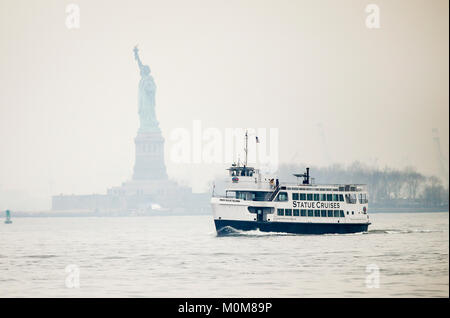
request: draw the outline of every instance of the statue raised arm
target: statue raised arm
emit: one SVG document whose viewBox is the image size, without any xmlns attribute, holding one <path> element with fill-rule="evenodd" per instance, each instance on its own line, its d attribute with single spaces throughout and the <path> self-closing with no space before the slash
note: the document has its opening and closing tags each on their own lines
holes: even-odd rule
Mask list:
<svg viewBox="0 0 450 318">
<path fill-rule="evenodd" d="M 142 70 L 143 65 L 139 57 L 138 50 L 139 52 L 138 46 L 136 45 L 133 50 L 134 51 L 134 55 L 137 62 L 138 62 L 138 67 L 139 65 L 140 70 Z"/>
<path fill-rule="evenodd" d="M 138 64 L 140 71 L 141 78 L 139 83 L 138 104 L 138 111 L 140 118 L 140 129 L 148 131 L 153 130 L 159 130 L 158 122 L 156 118 L 155 109 L 155 98 L 156 86 L 154 82 L 153 77 L 150 75 L 151 71 L 149 66 L 142 63 L 139 57 L 138 51 L 138 47 L 136 45 L 133 50 L 135 58 Z"/>
<path fill-rule="evenodd" d="M 134 55 L 139 67 L 141 76 L 146 76 L 150 74 L 150 67 L 147 65 L 143 65 L 139 57 L 138 51 L 140 50 L 138 49 L 137 45 L 136 45 L 133 50 L 134 51 Z"/>
</svg>

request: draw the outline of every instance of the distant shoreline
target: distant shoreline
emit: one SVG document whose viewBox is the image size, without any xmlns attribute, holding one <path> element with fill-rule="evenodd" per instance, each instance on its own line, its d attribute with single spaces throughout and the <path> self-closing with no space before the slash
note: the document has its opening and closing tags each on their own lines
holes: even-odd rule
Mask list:
<svg viewBox="0 0 450 318">
<path fill-rule="evenodd" d="M 197 213 L 164 212 L 156 212 L 137 215 L 138 214 L 120 213 L 98 213 L 87 211 L 45 211 L 39 212 L 11 211 L 12 218 L 45 218 L 76 217 L 137 217 L 160 216 L 189 216 L 212 215 L 212 211 L 205 211 Z M 413 208 L 415 209 L 404 207 L 369 207 L 369 214 L 386 213 L 448 213 L 449 211 L 448 207 L 436 208 Z"/>
<path fill-rule="evenodd" d="M 212 215 L 212 211 L 206 211 L 195 213 L 189 212 L 191 213 L 171 212 L 169 211 L 165 212 L 157 211 L 141 214 L 128 213 L 124 212 L 106 213 L 100 213 L 88 211 L 35 211 L 37 212 L 15 211 L 11 210 L 11 215 L 12 219 L 17 218 L 43 218 L 78 217 L 100 217 L 98 218 L 107 217 L 137 217 L 160 216 L 185 216 L 208 215 Z M 0 217 L 0 220 L 4 218 Z"/>
<path fill-rule="evenodd" d="M 372 213 L 448 213 L 450 208 L 446 207 L 438 207 L 432 208 L 420 207 L 422 208 L 416 207 L 413 208 L 409 207 L 370 207 L 369 205 L 369 214 Z"/>
</svg>

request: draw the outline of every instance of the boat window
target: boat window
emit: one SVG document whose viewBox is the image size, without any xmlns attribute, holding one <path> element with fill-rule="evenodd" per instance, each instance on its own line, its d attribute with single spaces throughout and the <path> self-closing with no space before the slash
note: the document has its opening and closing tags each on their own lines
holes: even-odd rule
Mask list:
<svg viewBox="0 0 450 318">
<path fill-rule="evenodd" d="M 327 194 L 327 201 L 332 201 L 332 194 Z"/>
<path fill-rule="evenodd" d="M 333 201 L 339 201 L 339 196 L 336 194 L 331 195 L 333 196 Z"/>
<path fill-rule="evenodd" d="M 319 198 L 319 194 L 314 194 L 314 199 L 315 201 L 319 201 L 320 199 Z"/>
<path fill-rule="evenodd" d="M 312 201 L 313 199 L 313 194 L 309 193 L 307 195 L 307 199 L 308 201 Z"/>
<path fill-rule="evenodd" d="M 307 214 L 306 210 L 302 209 L 301 212 L 300 210 L 301 216 L 306 216 Z"/>
<path fill-rule="evenodd" d="M 314 211 L 312 210 L 308 210 L 308 216 L 312 217 L 314 215 Z"/>
<path fill-rule="evenodd" d="M 315 210 L 314 215 L 316 217 L 320 217 L 320 210 Z"/>
<path fill-rule="evenodd" d="M 334 210 L 334 217 L 339 217 L 339 210 Z"/>
<path fill-rule="evenodd" d="M 287 193 L 285 192 L 280 192 L 277 197 L 277 201 L 287 201 L 288 199 Z"/>
<path fill-rule="evenodd" d="M 277 209 L 277 215 L 282 216 L 284 215 L 284 209 Z"/>
<path fill-rule="evenodd" d="M 305 201 L 306 199 L 306 194 L 304 193 L 300 193 L 300 200 Z"/>
<path fill-rule="evenodd" d="M 358 197 L 359 197 L 359 202 L 362 204 L 368 203 L 367 194 L 365 193 L 360 193 Z"/>
<path fill-rule="evenodd" d="M 356 202 L 356 194 L 347 194 L 346 193 L 345 198 L 346 203 L 355 204 Z"/>
<path fill-rule="evenodd" d="M 299 194 L 297 193 L 292 193 L 292 200 L 299 200 Z"/>
<path fill-rule="evenodd" d="M 326 201 L 326 194 L 320 194 L 320 201 Z"/>
<path fill-rule="evenodd" d="M 340 194 L 339 197 L 339 201 L 344 202 L 344 198 L 342 194 Z"/>
<path fill-rule="evenodd" d="M 256 194 L 253 192 L 247 192 L 237 191 L 236 193 L 236 197 L 237 199 L 246 200 L 255 200 Z"/>
<path fill-rule="evenodd" d="M 325 210 L 321 210 L 321 217 L 327 217 L 327 211 Z"/>
<path fill-rule="evenodd" d="M 333 210 L 328 210 L 328 217 L 333 217 Z"/>
<path fill-rule="evenodd" d="M 292 216 L 292 209 L 285 209 L 285 216 Z"/>
<path fill-rule="evenodd" d="M 342 210 L 340 210 L 340 217 L 345 217 L 344 211 Z"/>
<path fill-rule="evenodd" d="M 271 192 L 259 191 L 254 192 L 255 195 L 253 199 L 255 201 L 267 201 L 269 196 L 270 196 Z"/>
<path fill-rule="evenodd" d="M 237 195 L 235 191 L 226 191 L 226 197 L 237 198 Z"/>
<path fill-rule="evenodd" d="M 299 210 L 298 209 L 294 209 L 293 211 L 293 215 L 295 216 L 299 216 Z"/>
</svg>

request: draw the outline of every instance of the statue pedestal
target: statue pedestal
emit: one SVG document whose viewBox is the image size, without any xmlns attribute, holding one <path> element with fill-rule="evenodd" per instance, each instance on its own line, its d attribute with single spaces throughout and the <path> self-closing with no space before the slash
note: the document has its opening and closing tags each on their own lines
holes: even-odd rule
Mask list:
<svg viewBox="0 0 450 318">
<path fill-rule="evenodd" d="M 147 131 L 139 130 L 135 140 L 135 163 L 134 167 L 133 180 L 167 180 L 168 178 L 166 168 L 164 161 L 164 139 L 159 129 L 152 131 Z"/>
</svg>

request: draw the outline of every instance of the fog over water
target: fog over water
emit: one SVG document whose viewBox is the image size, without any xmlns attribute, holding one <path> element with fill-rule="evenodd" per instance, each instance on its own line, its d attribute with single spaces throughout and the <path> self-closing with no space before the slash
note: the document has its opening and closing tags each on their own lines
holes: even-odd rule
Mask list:
<svg viewBox="0 0 450 318">
<path fill-rule="evenodd" d="M 379 0 L 381 28 L 368 30 L 365 23 L 367 1 L 358 0 L 288 1 L 133 0 L 127 1 L 72 1 L 80 7 L 80 29 L 66 28 L 66 2 L 54 0 L 45 1 L 3 0 L 0 4 L 0 172 L 0 209 L 38 210 L 50 208 L 50 195 L 104 193 L 107 189 L 131 178 L 134 161 L 134 139 L 138 128 L 137 97 L 139 75 L 132 49 L 138 43 L 143 63 L 149 65 L 156 83 L 156 112 L 165 140 L 166 162 L 170 178 L 193 187 L 195 192 L 209 191 L 210 181 L 222 174 L 228 163 L 177 163 L 171 160 L 171 149 L 177 141 L 170 137 L 175 129 L 183 128 L 193 133 L 193 120 L 200 120 L 203 129 L 216 128 L 223 134 L 226 128 L 277 128 L 279 135 L 278 156 L 280 163 L 299 163 L 324 167 L 336 163 L 348 165 L 356 161 L 375 167 L 404 168 L 411 165 L 424 175 L 444 176 L 440 161 L 448 162 L 449 143 L 448 52 L 448 0 Z M 433 139 L 434 127 L 440 139 L 441 156 Z"/>
</svg>

